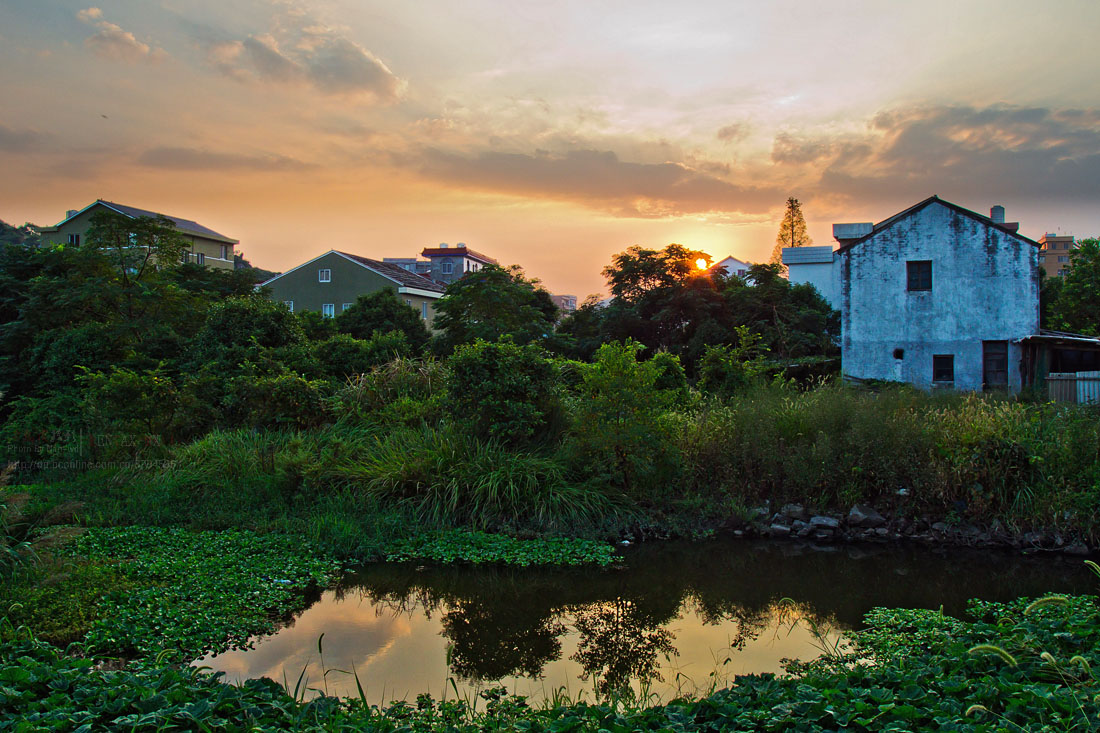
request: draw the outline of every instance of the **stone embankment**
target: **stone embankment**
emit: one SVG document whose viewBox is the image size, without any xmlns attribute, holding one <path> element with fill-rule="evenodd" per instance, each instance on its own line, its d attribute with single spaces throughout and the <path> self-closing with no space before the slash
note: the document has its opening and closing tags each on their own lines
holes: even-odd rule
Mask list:
<svg viewBox="0 0 1100 733">
<path fill-rule="evenodd" d="M 816 513 L 799 504 L 788 504 L 773 512 L 768 505 L 758 507 L 748 525 L 733 532 L 738 536 L 760 536 L 778 539 L 790 538 L 816 542 L 876 542 L 913 541 L 927 544 L 978 547 L 1009 547 L 1028 552 L 1056 552 L 1078 556 L 1089 556 L 1093 549 L 1081 538 L 1058 531 L 1031 531 L 1024 533 L 1014 532 L 997 520 L 985 527 L 969 523 L 939 521 L 931 517 L 908 518 L 904 517 L 889 518 L 867 505 L 855 505 L 846 514 Z"/>
</svg>

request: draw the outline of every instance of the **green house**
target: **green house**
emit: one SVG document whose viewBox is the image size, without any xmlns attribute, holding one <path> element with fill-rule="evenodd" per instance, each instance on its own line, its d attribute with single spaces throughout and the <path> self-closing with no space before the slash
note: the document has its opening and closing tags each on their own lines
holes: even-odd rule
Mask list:
<svg viewBox="0 0 1100 733">
<path fill-rule="evenodd" d="M 359 296 L 374 293 L 384 288 L 392 291 L 410 307 L 416 310 L 431 329 L 435 314 L 435 301 L 443 295 L 443 287 L 425 277 L 408 271 L 397 265 L 334 250 L 330 251 L 256 286 L 268 289 L 268 298 L 285 303 L 293 312 L 316 311 L 329 318 L 351 307 Z"/>
</svg>

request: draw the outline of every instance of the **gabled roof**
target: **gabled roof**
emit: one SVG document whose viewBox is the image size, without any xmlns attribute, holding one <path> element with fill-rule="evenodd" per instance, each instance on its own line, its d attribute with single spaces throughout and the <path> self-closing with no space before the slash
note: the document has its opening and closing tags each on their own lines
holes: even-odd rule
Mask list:
<svg viewBox="0 0 1100 733">
<path fill-rule="evenodd" d="M 344 258 L 397 284 L 399 292 L 405 289 L 424 291 L 442 295 L 444 288 L 431 280 L 418 274 L 412 273 L 396 265 L 356 255 L 335 250 L 330 250 L 310 260 L 271 278 L 259 284 L 257 288 L 265 286 L 297 270 L 307 266 L 331 254 Z"/>
<path fill-rule="evenodd" d="M 860 238 L 846 243 L 836 250 L 836 254 L 841 254 L 869 239 L 900 221 L 913 215 L 934 203 L 938 203 L 960 214 L 987 226 L 995 228 L 1020 240 L 1025 243 L 1040 248 L 1039 243 L 1024 236 L 1002 224 L 998 224 L 988 217 L 977 213 L 934 195 L 874 225 L 870 233 Z"/>
<path fill-rule="evenodd" d="M 450 256 L 462 256 L 477 260 L 487 264 L 500 264 L 497 260 L 488 256 L 475 251 L 464 246 L 458 246 L 454 247 L 447 247 L 425 248 L 420 255 L 427 257 Z"/>
<path fill-rule="evenodd" d="M 228 237 L 199 224 L 192 220 L 184 219 L 134 207 L 98 199 L 96 201 L 66 218 L 49 230 L 55 230 L 74 218 L 94 207 L 100 205 L 110 209 L 117 213 L 130 218 L 149 217 L 153 218 L 162 217 L 171 221 L 177 229 L 184 233 L 196 235 L 230 244 L 238 244 L 239 240 Z"/>
<path fill-rule="evenodd" d="M 382 276 L 408 287 L 430 290 L 437 292 L 443 292 L 443 287 L 423 276 L 409 271 L 395 264 L 337 251 L 337 253 L 362 265 Z"/>
</svg>

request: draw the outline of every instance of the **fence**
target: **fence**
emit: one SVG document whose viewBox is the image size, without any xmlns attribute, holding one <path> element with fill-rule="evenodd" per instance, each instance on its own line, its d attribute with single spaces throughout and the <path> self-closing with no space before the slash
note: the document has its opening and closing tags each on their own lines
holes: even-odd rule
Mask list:
<svg viewBox="0 0 1100 733">
<path fill-rule="evenodd" d="M 1048 397 L 1051 401 L 1081 404 L 1100 404 L 1100 371 L 1083 371 L 1074 373 L 1050 373 L 1047 377 Z"/>
</svg>

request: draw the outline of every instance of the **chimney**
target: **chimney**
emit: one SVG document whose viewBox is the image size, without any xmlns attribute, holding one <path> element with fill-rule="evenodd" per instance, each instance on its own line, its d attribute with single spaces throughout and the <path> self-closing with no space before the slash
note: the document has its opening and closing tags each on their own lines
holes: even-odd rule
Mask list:
<svg viewBox="0 0 1100 733">
<path fill-rule="evenodd" d="M 73 216 L 78 213 L 78 210 L 72 209 L 74 210 L 68 210 L 67 209 L 65 218 L 67 219 L 72 217 Z"/>
<path fill-rule="evenodd" d="M 459 242 L 455 244 L 457 248 L 465 248 L 466 246 L 467 245 L 463 242 Z"/>
<path fill-rule="evenodd" d="M 1005 208 L 1000 205 L 994 205 L 990 210 L 990 217 L 993 222 L 997 224 L 1005 224 Z"/>
<path fill-rule="evenodd" d="M 449 244 L 445 242 L 443 242 L 438 244 L 440 249 L 445 249 L 449 247 Z"/>
</svg>

